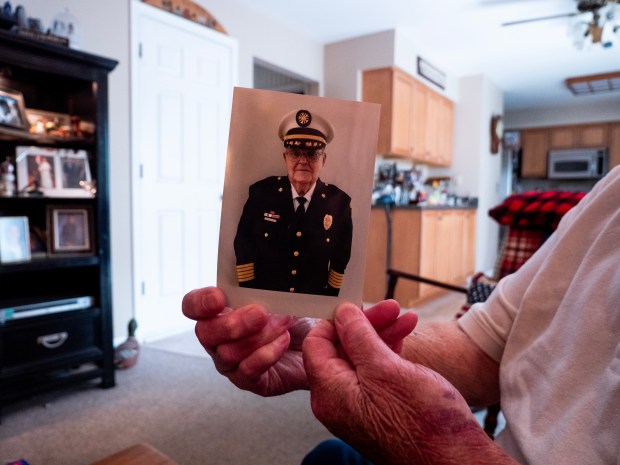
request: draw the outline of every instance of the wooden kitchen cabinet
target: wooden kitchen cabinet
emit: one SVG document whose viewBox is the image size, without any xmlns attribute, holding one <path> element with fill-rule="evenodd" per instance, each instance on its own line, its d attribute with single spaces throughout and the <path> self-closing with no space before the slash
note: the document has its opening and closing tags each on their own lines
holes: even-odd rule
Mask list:
<svg viewBox="0 0 620 465">
<path fill-rule="evenodd" d="M 568 126 L 564 127 L 557 127 L 549 129 L 549 143 L 550 149 L 569 149 L 577 147 L 577 132 L 576 127 L 572 126 Z"/>
<path fill-rule="evenodd" d="M 391 211 L 392 239 L 390 268 L 453 284 L 464 285 L 467 277 L 473 274 L 475 254 L 476 211 L 463 209 L 416 209 L 398 208 Z M 366 271 L 363 297 L 365 302 L 375 302 L 384 298 L 386 290 L 387 246 L 387 222 L 384 209 L 374 208 L 371 213 Z M 440 288 L 400 278 L 393 297 L 404 307 L 410 307 L 416 302 L 445 292 Z"/>
<path fill-rule="evenodd" d="M 476 240 L 476 232 L 477 214 L 476 210 L 464 210 L 463 227 L 463 254 L 462 271 L 461 275 L 462 279 L 466 279 L 468 276 L 472 276 L 475 272 Z"/>
<path fill-rule="evenodd" d="M 618 122 L 609 124 L 609 170 L 616 166 L 620 165 L 620 122 Z"/>
<path fill-rule="evenodd" d="M 549 131 L 546 129 L 530 129 L 521 131 L 522 158 L 521 161 L 521 177 L 526 178 L 539 178 L 546 177 L 547 171 L 547 155 L 549 148 Z"/>
<path fill-rule="evenodd" d="M 366 302 L 376 302 L 384 299 L 387 287 L 386 288 L 387 278 L 386 271 L 388 266 L 387 257 L 388 231 L 387 220 L 385 212 L 382 208 L 372 208 L 370 216 L 370 223 L 368 233 L 368 242 L 365 273 L 363 291 L 363 300 Z"/>
<path fill-rule="evenodd" d="M 378 142 L 378 150 L 380 154 L 405 157 L 424 163 L 440 166 L 449 166 L 452 162 L 452 150 L 454 115 L 454 106 L 450 100 L 429 88 L 410 75 L 397 68 L 391 67 L 364 71 L 363 78 L 362 101 L 381 104 L 381 118 Z"/>
<path fill-rule="evenodd" d="M 590 125 L 582 125 L 577 127 L 578 137 L 578 147 L 603 147 L 607 146 L 608 139 L 607 136 L 608 124 L 592 124 Z"/>
<path fill-rule="evenodd" d="M 454 123 L 454 105 L 452 101 L 440 95 L 438 113 L 438 132 L 437 155 L 437 164 L 445 166 L 451 166 L 453 161 L 453 145 Z"/>
</svg>

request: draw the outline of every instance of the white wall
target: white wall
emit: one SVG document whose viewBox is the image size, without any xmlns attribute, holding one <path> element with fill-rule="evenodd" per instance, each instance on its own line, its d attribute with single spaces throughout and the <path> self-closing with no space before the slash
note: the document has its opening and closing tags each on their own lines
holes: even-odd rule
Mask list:
<svg viewBox="0 0 620 465">
<path fill-rule="evenodd" d="M 395 29 L 381 32 L 325 45 L 325 96 L 335 98 L 354 100 L 361 100 L 361 74 L 364 70 L 383 67 L 396 66 L 448 98 L 455 101 L 458 97 L 458 80 L 446 72 L 446 88 L 442 89 L 419 75 L 417 71 L 417 58 L 419 54 L 435 66 L 439 66 L 424 56 L 424 50 L 419 47 L 405 35 Z"/>
<path fill-rule="evenodd" d="M 325 45 L 325 96 L 332 98 L 351 100 L 361 100 L 361 70 L 392 66 L 394 62 L 395 31 L 385 31 L 361 37 Z"/>
<path fill-rule="evenodd" d="M 228 34 L 236 38 L 239 42 L 239 87 L 253 87 L 253 59 L 257 58 L 304 77 L 323 84 L 323 48 L 322 44 L 303 37 L 291 26 L 275 22 L 261 13 L 260 2 L 256 2 L 256 8 L 243 7 L 233 0 L 193 0 L 214 16 L 223 26 Z M 322 96 L 322 84 L 320 90 Z"/>
<path fill-rule="evenodd" d="M 502 200 L 499 190 L 501 167 L 501 154 L 491 154 L 490 147 L 491 143 L 490 122 L 493 115 L 503 113 L 503 95 L 501 90 L 485 76 L 479 75 L 460 79 L 459 101 L 455 108 L 454 162 L 451 168 L 443 170 L 444 174 L 460 176 L 461 184 L 458 188 L 458 194 L 478 197 L 476 255 L 476 269 L 491 274 L 497 255 L 499 226 L 488 215 L 488 211 Z"/>
<path fill-rule="evenodd" d="M 559 125 L 577 124 L 593 122 L 620 121 L 620 97 L 616 94 L 602 94 L 599 96 L 587 96 L 587 104 L 584 105 L 583 97 L 575 96 L 574 104 L 549 108 L 529 109 L 517 111 L 507 112 L 504 119 L 506 128 L 513 129 Z"/>
</svg>

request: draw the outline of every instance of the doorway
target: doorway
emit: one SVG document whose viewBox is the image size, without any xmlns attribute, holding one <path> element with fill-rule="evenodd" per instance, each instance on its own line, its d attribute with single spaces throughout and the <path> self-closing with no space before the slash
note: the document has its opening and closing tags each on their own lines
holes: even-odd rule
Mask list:
<svg viewBox="0 0 620 465">
<path fill-rule="evenodd" d="M 254 81 L 253 85 L 255 89 L 259 89 L 308 95 L 318 95 L 319 86 L 318 82 L 310 80 L 301 76 L 284 69 L 255 58 L 253 71 L 254 77 Z"/>
<path fill-rule="evenodd" d="M 140 327 L 141 339 L 147 342 L 187 330 L 192 327 L 192 322 L 183 316 L 180 309 L 183 295 L 192 289 L 216 283 L 217 253 L 221 204 L 232 96 L 237 70 L 237 42 L 233 38 L 141 2 L 132 2 L 132 215 L 134 269 L 133 276 L 135 317 Z"/>
</svg>

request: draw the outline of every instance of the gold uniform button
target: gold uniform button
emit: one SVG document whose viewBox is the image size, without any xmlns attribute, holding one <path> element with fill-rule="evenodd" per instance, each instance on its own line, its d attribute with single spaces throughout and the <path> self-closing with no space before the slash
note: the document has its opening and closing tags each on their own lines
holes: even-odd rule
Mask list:
<svg viewBox="0 0 620 465">
<path fill-rule="evenodd" d="M 292 293 L 295 291 L 295 288 L 292 287 L 288 290 Z"/>
<path fill-rule="evenodd" d="M 325 194 L 321 194 L 322 198 L 326 198 L 326 195 Z"/>
<path fill-rule="evenodd" d="M 264 237 L 268 237 L 269 235 L 269 233 L 264 233 Z"/>
<path fill-rule="evenodd" d="M 296 275 L 297 273 L 297 271 L 296 270 L 292 270 L 291 273 L 292 275 Z"/>
<path fill-rule="evenodd" d="M 296 257 L 299 256 L 299 252 L 298 251 L 294 251 L 293 255 Z"/>
<path fill-rule="evenodd" d="M 326 238 L 326 242 L 329 243 L 330 242 L 330 238 Z"/>
<path fill-rule="evenodd" d="M 283 190 L 283 189 L 281 186 L 278 190 L 278 192 L 282 192 Z"/>
<path fill-rule="evenodd" d="M 297 237 L 301 237 L 302 236 L 302 232 L 300 231 L 299 230 L 296 234 Z"/>
</svg>

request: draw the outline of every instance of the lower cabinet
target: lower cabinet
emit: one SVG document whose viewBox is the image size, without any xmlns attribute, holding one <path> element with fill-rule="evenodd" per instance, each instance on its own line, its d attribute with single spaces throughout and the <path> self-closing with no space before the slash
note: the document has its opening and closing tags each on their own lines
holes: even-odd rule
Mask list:
<svg viewBox="0 0 620 465">
<path fill-rule="evenodd" d="M 383 299 L 386 291 L 386 276 L 385 271 L 387 267 L 448 283 L 464 285 L 467 277 L 473 274 L 475 258 L 476 210 L 463 209 L 395 209 L 390 212 L 389 220 L 391 231 L 388 231 L 388 219 L 384 210 L 376 208 L 371 212 L 371 216 L 366 273 L 364 287 L 364 301 L 373 302 Z M 416 302 L 445 292 L 440 288 L 408 280 L 400 279 L 396 288 L 395 297 L 403 307 L 409 307 Z M 388 264 L 388 250 L 387 245 L 390 232 L 391 236 L 390 259 Z"/>
</svg>

